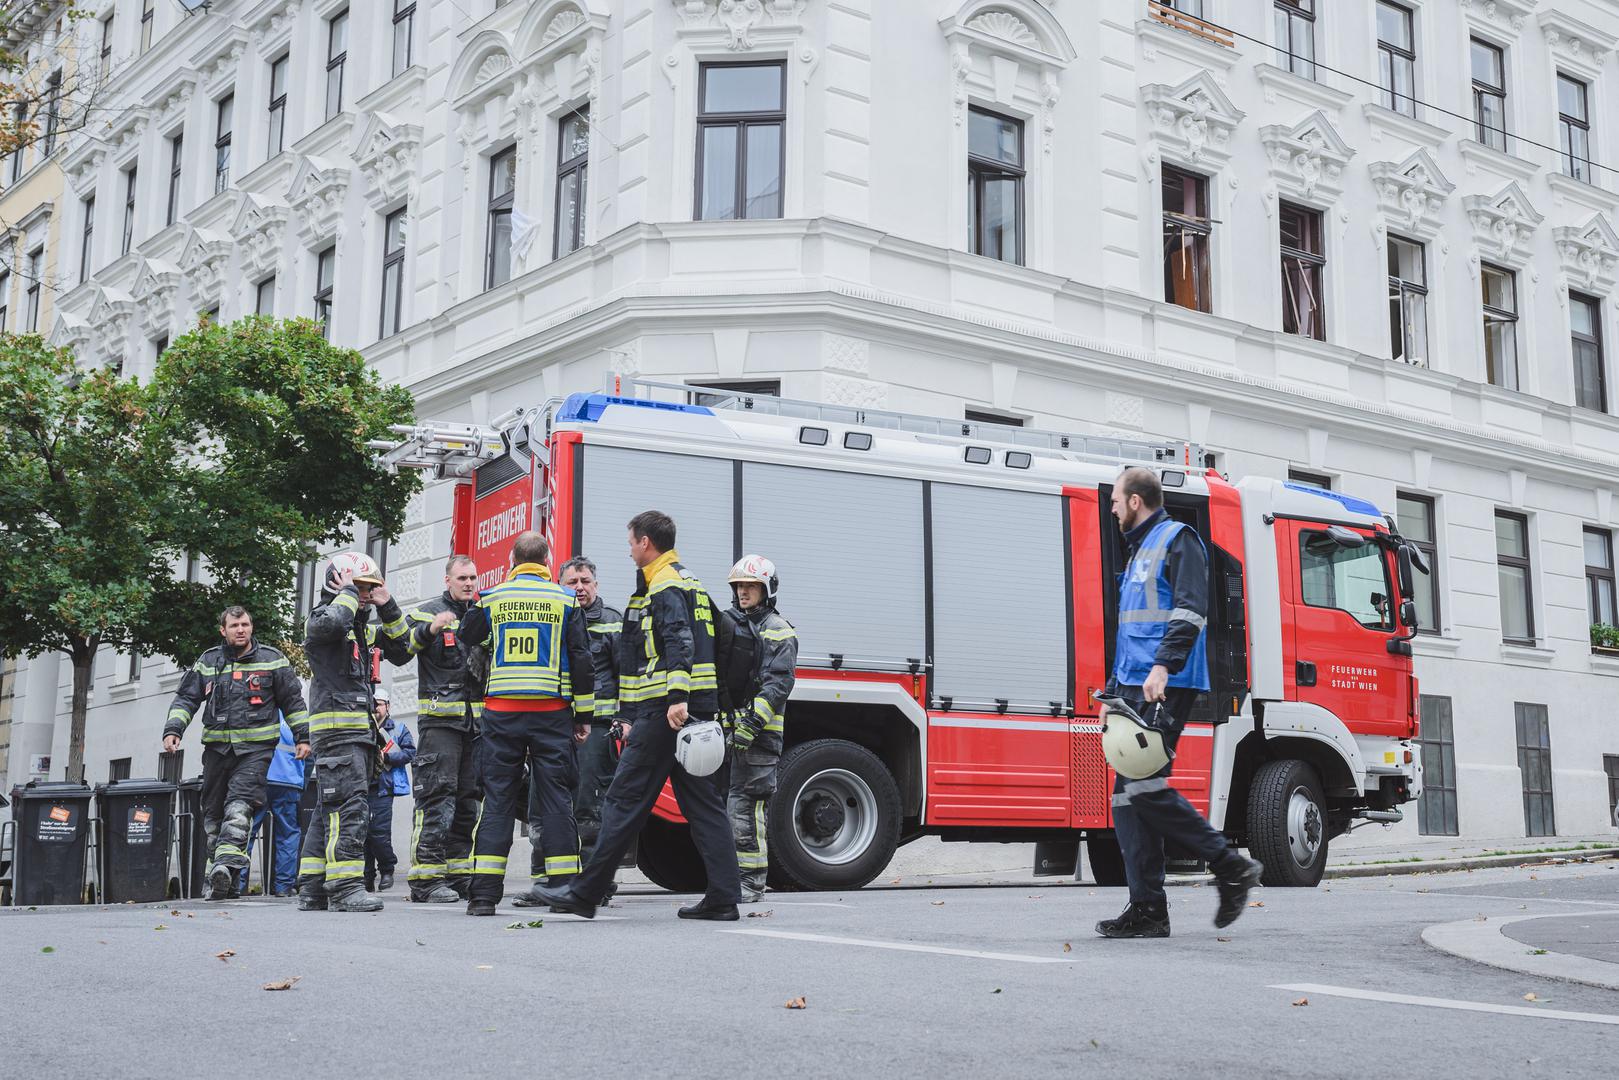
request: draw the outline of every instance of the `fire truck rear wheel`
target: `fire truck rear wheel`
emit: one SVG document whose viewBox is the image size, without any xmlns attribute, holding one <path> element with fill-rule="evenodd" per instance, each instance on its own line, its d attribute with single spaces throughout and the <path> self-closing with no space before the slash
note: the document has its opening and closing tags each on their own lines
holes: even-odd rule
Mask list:
<svg viewBox="0 0 1619 1080">
<path fill-rule="evenodd" d="M 1263 885 L 1286 887 L 1315 887 L 1320 882 L 1327 861 L 1329 841 L 1325 800 L 1317 770 L 1305 761 L 1291 759 L 1267 762 L 1258 769 L 1251 784 L 1248 811 L 1248 846 L 1252 855 L 1264 864 Z"/>
<path fill-rule="evenodd" d="M 706 873 L 690 833 L 690 826 L 683 822 L 677 823 L 652 815 L 648 819 L 638 839 L 636 847 L 636 863 L 641 872 L 657 886 L 674 893 L 702 893 L 706 888 Z"/>
<path fill-rule="evenodd" d="M 839 739 L 819 739 L 792 747 L 780 760 L 777 791 L 772 800 L 769 818 L 769 855 L 771 884 L 778 888 L 818 891 L 862 888 L 885 869 L 897 849 L 902 821 L 899 787 L 883 761 L 862 745 Z"/>
</svg>

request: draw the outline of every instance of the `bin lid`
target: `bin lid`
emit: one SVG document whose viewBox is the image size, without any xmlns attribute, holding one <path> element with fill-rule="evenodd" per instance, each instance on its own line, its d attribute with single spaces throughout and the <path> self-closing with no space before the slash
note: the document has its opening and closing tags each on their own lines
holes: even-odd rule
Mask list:
<svg viewBox="0 0 1619 1080">
<path fill-rule="evenodd" d="M 176 785 L 156 778 L 130 778 L 97 785 L 95 789 L 96 798 L 147 795 L 172 795 L 176 790 Z"/>
<path fill-rule="evenodd" d="M 18 801 L 29 800 L 57 800 L 67 798 L 88 798 L 92 793 L 91 788 L 87 785 L 71 781 L 44 781 L 34 780 L 20 787 L 15 787 L 12 792 L 13 799 Z"/>
</svg>

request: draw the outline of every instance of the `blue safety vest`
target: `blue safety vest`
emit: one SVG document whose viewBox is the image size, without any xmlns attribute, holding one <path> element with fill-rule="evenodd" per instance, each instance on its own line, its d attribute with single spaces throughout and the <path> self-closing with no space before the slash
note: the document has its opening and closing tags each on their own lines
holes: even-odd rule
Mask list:
<svg viewBox="0 0 1619 1080">
<path fill-rule="evenodd" d="M 1141 686 L 1153 667 L 1157 651 L 1171 621 L 1177 617 L 1200 624 L 1199 635 L 1182 670 L 1169 676 L 1168 686 L 1207 691 L 1210 687 L 1206 650 L 1206 629 L 1202 628 L 1203 617 L 1193 612 L 1176 613 L 1173 609 L 1173 589 L 1166 572 L 1166 560 L 1171 543 L 1187 525 L 1166 517 L 1147 533 L 1123 574 L 1119 575 L 1120 599 L 1113 679 L 1121 686 Z"/>
<path fill-rule="evenodd" d="M 306 763 L 295 758 L 294 736 L 288 724 L 283 718 L 280 722 L 279 741 L 268 769 L 267 778 L 268 783 L 300 789 L 304 788 Z"/>
<path fill-rule="evenodd" d="M 550 581 L 540 567 L 529 573 L 527 564 L 520 566 L 508 580 L 484 592 L 477 603 L 488 612 L 492 628 L 488 675 L 485 692 L 489 698 L 571 698 L 569 658 L 565 635 L 567 621 L 582 618 L 572 592 Z"/>
</svg>

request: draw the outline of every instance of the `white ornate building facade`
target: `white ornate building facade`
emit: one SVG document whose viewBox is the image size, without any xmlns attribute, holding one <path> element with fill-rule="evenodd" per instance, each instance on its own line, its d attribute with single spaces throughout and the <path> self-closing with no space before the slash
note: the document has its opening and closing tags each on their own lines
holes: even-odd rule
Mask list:
<svg viewBox="0 0 1619 1080">
<path fill-rule="evenodd" d="M 62 226 L 84 280 L 59 298 L 52 335 L 87 360 L 139 372 L 201 312 L 324 315 L 333 341 L 359 348 L 385 377 L 411 387 L 423 416 L 477 420 L 626 374 L 771 389 L 796 397 L 1050 428 L 1145 430 L 1205 444 L 1228 474 L 1288 476 L 1370 498 L 1430 546 L 1436 563 L 1417 645 L 1430 764 L 1421 830 L 1480 838 L 1603 832 L 1619 789 L 1619 660 L 1593 649 L 1591 623 L 1612 622 L 1619 436 L 1612 356 L 1619 329 L 1619 10 L 1611 0 L 1175 0 L 551 0 L 497 4 L 492 0 L 220 0 L 190 19 L 161 4 L 144 53 L 141 0 L 101 0 L 115 69 L 111 91 L 127 107 L 66 151 Z M 120 758 L 149 773 L 173 673 L 108 655 L 94 691 L 86 759 L 95 780 Z M 399 595 L 432 596 L 449 542 L 449 492 L 440 486 L 422 496 L 388 562 Z M 24 673 L 12 761 L 64 747 L 66 670 L 43 660 Z"/>
</svg>

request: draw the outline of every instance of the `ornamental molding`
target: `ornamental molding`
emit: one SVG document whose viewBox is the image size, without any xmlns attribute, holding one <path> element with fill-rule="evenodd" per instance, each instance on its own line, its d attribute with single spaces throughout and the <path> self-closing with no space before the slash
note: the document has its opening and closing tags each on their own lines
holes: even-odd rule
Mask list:
<svg viewBox="0 0 1619 1080">
<path fill-rule="evenodd" d="M 107 152 L 95 142 L 87 140 L 82 145 L 82 149 L 71 156 L 63 165 L 65 177 L 68 185 L 75 193 L 83 193 L 94 188 L 99 174 L 107 158 Z"/>
<path fill-rule="evenodd" d="M 1386 229 L 1428 240 L 1437 238 L 1442 228 L 1441 215 L 1445 201 L 1456 190 L 1426 149 L 1418 149 L 1401 162 L 1380 161 L 1369 166 Z"/>
<path fill-rule="evenodd" d="M 104 286 L 89 313 L 89 322 L 99 335 L 102 351 L 107 355 L 121 358 L 125 356 L 129 344 L 131 324 L 137 309 L 135 298 L 122 290 L 109 286 Z"/>
<path fill-rule="evenodd" d="M 1591 77 L 1598 75 L 1602 66 L 1619 43 L 1619 37 L 1577 19 L 1561 11 L 1546 10 L 1540 12 L 1536 17 L 1548 46 L 1561 65 Z"/>
<path fill-rule="evenodd" d="M 592 13 L 587 4 L 578 0 L 549 0 L 549 3 L 533 3 L 513 36 L 513 55 L 526 62 L 536 57 L 543 58 L 560 52 L 578 48 L 582 39 L 607 30 L 608 16 Z"/>
<path fill-rule="evenodd" d="M 822 363 L 824 368 L 862 377 L 870 377 L 869 343 L 866 339 L 828 333 L 822 336 Z"/>
<path fill-rule="evenodd" d="M 356 141 L 353 156 L 365 187 L 367 204 L 379 211 L 401 200 L 413 201 L 419 184 L 418 154 L 423 132 L 422 124 L 407 123 L 386 113 L 373 113 L 365 118 Z"/>
<path fill-rule="evenodd" d="M 828 372 L 822 375 L 823 397 L 828 403 L 859 408 L 883 409 L 887 407 L 889 384 L 883 382 Z"/>
<path fill-rule="evenodd" d="M 1467 21 L 1478 27 L 1499 32 L 1509 31 L 1516 35 L 1539 4 L 1539 0 L 1460 0 L 1460 6 Z"/>
<path fill-rule="evenodd" d="M 275 270 L 281 260 L 291 209 L 286 203 L 252 194 L 246 194 L 229 230 L 242 254 L 242 270 L 248 280 L 257 281 Z"/>
<path fill-rule="evenodd" d="M 248 27 L 257 38 L 257 45 L 260 55 L 267 60 L 289 44 L 301 5 L 301 0 L 275 0 L 275 2 L 247 16 Z"/>
<path fill-rule="evenodd" d="M 343 209 L 350 181 L 350 171 L 347 166 L 314 156 L 305 156 L 301 160 L 287 191 L 287 202 L 296 211 L 299 233 L 307 246 L 314 246 L 317 242 L 332 238 L 341 238 L 343 231 Z"/>
<path fill-rule="evenodd" d="M 95 336 L 88 321 L 67 311 L 57 310 L 48 339 L 53 346 L 66 349 L 73 354 L 75 358 L 86 358 L 93 349 Z"/>
<path fill-rule="evenodd" d="M 1200 71 L 1179 85 L 1151 84 L 1141 87 L 1140 96 L 1150 122 L 1153 141 L 1164 156 L 1192 166 L 1219 169 L 1229 161 L 1231 136 L 1247 114 L 1236 107 L 1208 71 Z M 1156 169 L 1158 153 L 1151 153 L 1147 160 L 1148 167 Z"/>
<path fill-rule="evenodd" d="M 157 88 L 147 96 L 146 103 L 160 130 L 167 132 L 176 125 L 182 122 L 189 107 L 197 85 L 196 75 L 186 71 L 180 77 L 171 79 Z"/>
<path fill-rule="evenodd" d="M 148 338 L 156 338 L 167 332 L 172 325 L 176 299 L 183 275 L 180 267 L 163 260 L 146 258 L 143 262 L 130 291 L 140 314 L 143 333 Z"/>
<path fill-rule="evenodd" d="M 677 31 L 682 37 L 693 36 L 713 39 L 731 51 L 751 50 L 768 38 L 778 40 L 783 32 L 795 39 L 803 30 L 801 19 L 808 0 L 671 0 L 680 23 Z"/>
<path fill-rule="evenodd" d="M 1611 292 L 1619 276 L 1619 237 L 1605 216 L 1599 213 L 1583 226 L 1562 226 L 1553 229 L 1554 244 L 1558 253 L 1565 291 L 1570 285 L 1601 293 Z"/>
<path fill-rule="evenodd" d="M 211 96 L 216 96 L 234 81 L 239 72 L 249 39 L 248 31 L 240 26 L 235 26 L 227 33 L 213 40 L 192 56 L 192 66 L 201 87 Z"/>
<path fill-rule="evenodd" d="M 193 297 L 198 303 L 199 310 L 218 306 L 221 300 L 227 267 L 233 244 L 230 236 L 193 226 L 189 231 L 178 263 L 191 285 Z"/>
<path fill-rule="evenodd" d="M 1474 240 L 1477 256 L 1505 262 L 1515 266 L 1527 265 L 1531 254 L 1529 246 L 1536 230 L 1544 219 L 1529 201 L 1521 186 L 1516 181 L 1512 181 L 1495 196 L 1475 195 L 1465 196 L 1463 204 L 1474 233 Z"/>
<path fill-rule="evenodd" d="M 456 108 L 463 109 L 501 95 L 509 95 L 514 89 L 515 64 L 513 60 L 511 42 L 504 33 L 491 29 L 478 34 L 463 50 L 453 66 L 448 83 L 450 96 Z"/>
<path fill-rule="evenodd" d="M 1268 125 L 1260 129 L 1259 135 L 1270 161 L 1270 174 L 1280 192 L 1317 203 L 1332 203 L 1342 193 L 1343 169 L 1355 154 L 1322 111 L 1318 110 L 1296 125 Z"/>
</svg>

